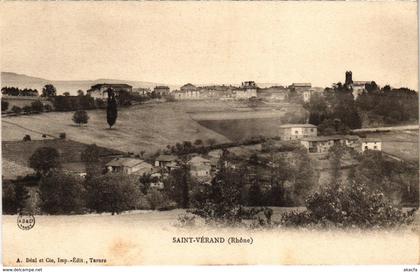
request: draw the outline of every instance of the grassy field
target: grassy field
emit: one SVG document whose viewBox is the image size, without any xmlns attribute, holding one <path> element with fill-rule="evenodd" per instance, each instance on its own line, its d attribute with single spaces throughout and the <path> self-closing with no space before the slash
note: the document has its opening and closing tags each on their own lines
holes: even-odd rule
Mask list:
<svg viewBox="0 0 420 272">
<path fill-rule="evenodd" d="M 401 158 L 405 160 L 411 161 L 418 162 L 419 158 L 418 134 L 418 130 L 402 130 L 400 131 L 396 131 L 373 133 L 366 133 L 366 136 L 369 137 L 380 138 L 382 141 L 382 149 L 383 151 Z"/>
<path fill-rule="evenodd" d="M 94 143 L 98 145 L 123 151 L 138 153 L 143 150 L 148 154 L 160 149 L 164 149 L 168 144 L 172 145 L 178 142 L 189 141 L 215 139 L 217 143 L 227 142 L 238 139 L 234 134 L 240 135 L 241 139 L 245 137 L 264 134 L 270 135 L 277 132 L 276 126 L 281 123 L 281 117 L 288 106 L 278 104 L 268 106 L 264 105 L 254 106 L 245 101 L 218 101 L 182 101 L 167 103 L 149 103 L 119 110 L 117 122 L 113 129 L 108 129 L 105 110 L 93 110 L 88 112 L 90 117 L 88 125 L 79 127 L 73 123 L 72 118 L 73 112 L 53 112 L 36 115 L 3 118 L 2 127 L 2 137 L 3 141 L 21 140 L 25 134 L 30 134 L 32 139 L 41 139 L 42 134 L 57 137 L 61 132 L 65 132 L 68 139 L 89 144 Z M 241 117 L 245 118 L 232 121 L 228 120 L 225 126 L 223 118 L 231 119 L 231 116 Z M 212 119 L 217 119 L 222 124 L 212 125 Z M 201 116 L 195 121 L 194 117 Z"/>
<path fill-rule="evenodd" d="M 230 104 L 218 103 L 195 103 L 197 104 L 177 102 L 175 103 L 145 104 L 119 110 L 117 122 L 114 128 L 110 130 L 106 122 L 106 112 L 102 110 L 93 110 L 88 112 L 90 117 L 88 125 L 79 127 L 73 123 L 72 118 L 73 112 L 54 112 L 35 115 L 4 118 L 2 124 L 2 139 L 7 141 L 14 140 L 21 140 L 25 134 L 31 135 L 32 139 L 40 139 L 43 133 L 57 136 L 62 132 L 66 133 L 68 139 L 85 143 L 94 143 L 98 145 L 123 151 L 138 153 L 142 150 L 146 150 L 146 154 L 166 147 L 166 145 L 184 141 L 193 141 L 197 139 L 207 140 L 211 138 L 219 142 L 228 142 L 229 140 L 220 134 L 202 126 L 195 121 L 191 119 L 187 111 L 193 111 L 199 108 L 203 109 L 225 110 L 231 108 Z"/>
</svg>

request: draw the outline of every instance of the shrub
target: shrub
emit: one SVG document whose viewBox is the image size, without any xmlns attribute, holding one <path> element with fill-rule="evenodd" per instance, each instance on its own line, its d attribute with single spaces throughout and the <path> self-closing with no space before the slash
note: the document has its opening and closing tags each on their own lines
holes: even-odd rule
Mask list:
<svg viewBox="0 0 420 272">
<path fill-rule="evenodd" d="M 31 106 L 27 106 L 27 105 L 22 108 L 22 109 L 24 113 L 28 114 L 32 112 L 32 107 Z"/>
<path fill-rule="evenodd" d="M 75 112 L 72 119 L 74 123 L 78 124 L 80 127 L 80 124 L 87 124 L 89 119 L 89 117 L 86 111 L 82 110 L 79 110 Z"/>
<path fill-rule="evenodd" d="M 17 106 L 13 106 L 11 110 L 12 110 L 12 112 L 18 115 L 22 112 L 22 109 L 21 108 Z"/>
<path fill-rule="evenodd" d="M 60 133 L 59 136 L 60 139 L 66 139 L 66 133 Z"/>
<path fill-rule="evenodd" d="M 109 174 L 98 176 L 87 181 L 88 201 L 88 207 L 97 212 L 110 212 L 114 215 L 116 213 L 120 213 L 124 211 L 135 209 L 137 207 L 139 200 L 142 196 L 135 178 L 130 176 L 118 173 L 107 173 Z"/>
<path fill-rule="evenodd" d="M 401 209 L 394 207 L 381 191 L 377 190 L 371 190 L 364 184 L 350 180 L 348 184 L 339 184 L 333 183 L 326 186 L 309 197 L 306 202 L 307 211 L 299 213 L 294 212 L 286 214 L 282 216 L 282 223 L 285 225 L 295 225 L 299 226 L 316 225 L 330 225 L 340 227 L 380 228 L 393 227 L 411 223 L 414 219 L 413 215 L 414 211 L 404 213 Z"/>
<path fill-rule="evenodd" d="M 196 223 L 195 219 L 197 218 L 193 215 L 187 214 L 181 214 L 180 216 L 179 214 L 176 225 L 178 227 L 191 227 L 195 226 Z"/>
<path fill-rule="evenodd" d="M 86 192 L 84 187 L 82 178 L 58 171 L 53 171 L 41 179 L 39 190 L 41 199 L 41 211 L 51 214 L 62 214 L 81 213 L 85 206 L 86 201 L 85 200 Z"/>
<path fill-rule="evenodd" d="M 2 195 L 2 200 L 3 214 L 16 214 L 17 212 L 17 207 L 15 189 L 14 185 L 10 182 L 3 182 Z"/>
<path fill-rule="evenodd" d="M 42 112 L 44 108 L 44 107 L 41 101 L 37 100 L 38 101 L 35 101 L 31 103 L 31 107 L 34 112 Z"/>
<path fill-rule="evenodd" d="M 1 101 L 1 111 L 7 111 L 7 110 L 9 106 L 9 102 L 2 100 Z"/>
<path fill-rule="evenodd" d="M 176 208 L 176 203 L 172 201 L 170 201 L 166 195 L 158 190 L 153 188 L 154 189 L 150 189 L 146 197 L 150 205 L 151 209 L 162 210 L 170 210 Z"/>
<path fill-rule="evenodd" d="M 53 111 L 52 110 L 52 109 L 51 105 L 47 104 L 44 106 L 44 110 L 47 112 Z"/>
<path fill-rule="evenodd" d="M 31 141 L 31 136 L 30 135 L 26 135 L 23 137 L 23 141 Z"/>
</svg>

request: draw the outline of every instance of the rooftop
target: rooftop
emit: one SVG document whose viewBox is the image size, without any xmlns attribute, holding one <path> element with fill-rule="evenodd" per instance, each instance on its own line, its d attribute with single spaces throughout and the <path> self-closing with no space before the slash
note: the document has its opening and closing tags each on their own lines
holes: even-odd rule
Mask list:
<svg viewBox="0 0 420 272">
<path fill-rule="evenodd" d="M 97 89 L 102 87 L 119 88 L 132 88 L 132 86 L 127 84 L 118 84 L 106 83 L 102 83 L 100 84 L 96 84 L 92 86 L 91 85 L 91 89 Z"/>
<path fill-rule="evenodd" d="M 383 141 L 379 138 L 362 138 L 361 141 L 364 142 L 380 142 Z"/>
<path fill-rule="evenodd" d="M 197 164 L 210 163 L 210 160 L 203 158 L 199 156 L 196 156 L 192 158 L 189 162 L 189 164 Z"/>
<path fill-rule="evenodd" d="M 123 167 L 133 167 L 139 164 L 144 163 L 144 161 L 140 159 L 132 158 L 115 158 L 106 164 L 106 166 Z"/>
<path fill-rule="evenodd" d="M 316 128 L 317 126 L 310 124 L 283 124 L 285 125 L 281 125 L 280 128 Z"/>
<path fill-rule="evenodd" d="M 311 83 L 294 83 L 293 82 L 292 87 L 308 87 L 310 88 L 312 86 Z"/>
<path fill-rule="evenodd" d="M 359 140 L 359 137 L 354 135 L 331 135 L 327 136 L 320 136 L 303 138 L 302 137 L 301 141 L 321 141 L 340 140 Z"/>
</svg>

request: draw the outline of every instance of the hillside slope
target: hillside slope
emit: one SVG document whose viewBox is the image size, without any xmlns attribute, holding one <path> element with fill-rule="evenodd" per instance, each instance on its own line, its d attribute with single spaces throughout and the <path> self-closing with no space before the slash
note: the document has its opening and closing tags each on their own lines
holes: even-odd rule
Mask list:
<svg viewBox="0 0 420 272">
<path fill-rule="evenodd" d="M 138 153 L 143 150 L 146 151 L 146 155 L 159 149 L 164 149 L 168 144 L 172 145 L 178 142 L 187 141 L 194 141 L 198 139 L 205 141 L 211 138 L 216 140 L 216 142 L 230 142 L 227 138 L 209 129 L 202 126 L 190 118 L 182 103 L 160 103 L 162 104 L 142 105 L 121 109 L 118 113 L 118 118 L 114 129 L 109 130 L 106 120 L 106 114 L 105 110 L 97 110 L 87 111 L 90 117 L 88 125 L 80 127 L 74 124 L 72 120 L 73 112 L 53 112 L 36 115 L 3 118 L 7 122 L 2 122 L 2 141 L 21 140 L 25 134 L 31 135 L 32 139 L 39 139 L 42 133 L 58 136 L 60 132 L 65 132 L 68 139 L 88 144 L 95 143 L 100 146 L 128 152 Z"/>
</svg>

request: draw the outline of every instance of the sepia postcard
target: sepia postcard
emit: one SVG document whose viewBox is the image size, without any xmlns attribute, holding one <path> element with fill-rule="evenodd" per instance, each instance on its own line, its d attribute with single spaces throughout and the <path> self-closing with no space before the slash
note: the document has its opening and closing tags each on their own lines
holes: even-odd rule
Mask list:
<svg viewBox="0 0 420 272">
<path fill-rule="evenodd" d="M 416 271 L 420 260 L 418 47 L 417 1 L 168 1 L 42 1 L 4 2 L 0 3 L 2 250 L 2 264 L 6 267 L 64 267 L 171 265 L 407 265 L 406 271 Z"/>
</svg>

